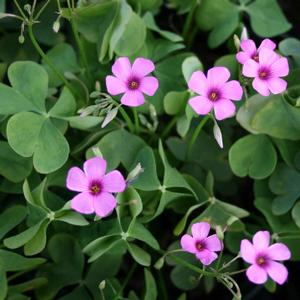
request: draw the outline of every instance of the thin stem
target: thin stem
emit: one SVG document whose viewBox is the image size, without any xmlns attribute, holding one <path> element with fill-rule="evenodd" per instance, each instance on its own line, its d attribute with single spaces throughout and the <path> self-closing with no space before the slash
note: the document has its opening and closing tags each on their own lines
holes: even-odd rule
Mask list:
<svg viewBox="0 0 300 300">
<path fill-rule="evenodd" d="M 120 112 L 125 121 L 126 122 L 131 133 L 134 133 L 134 126 L 130 118 L 127 113 L 121 105 L 119 108 L 119 110 Z"/>
<path fill-rule="evenodd" d="M 216 270 L 219 271 L 219 269 L 221 261 L 223 254 L 224 247 L 223 247 L 219 255 L 218 260 L 216 266 Z"/>
<path fill-rule="evenodd" d="M 161 139 L 163 140 L 169 133 L 176 124 L 178 117 L 179 116 L 174 116 L 171 120 L 167 125 L 163 131 L 161 135 Z"/>
<path fill-rule="evenodd" d="M 198 6 L 198 2 L 199 1 L 195 0 L 194 3 L 189 12 L 186 20 L 184 26 L 182 34 L 185 41 L 187 41 L 189 34 L 191 30 L 191 27 L 193 23 L 194 14 L 196 10 L 197 4 Z"/>
<path fill-rule="evenodd" d="M 188 149 L 187 153 L 188 155 L 190 154 L 194 144 L 203 127 L 208 120 L 209 120 L 210 116 L 211 115 L 206 115 L 201 121 L 195 130 L 190 141 L 188 145 Z"/>
<path fill-rule="evenodd" d="M 88 62 L 84 47 L 79 36 L 76 24 L 74 21 L 72 13 L 72 9 L 71 5 L 69 1 L 67 1 L 69 9 L 70 17 L 71 15 L 70 22 L 71 26 L 74 37 L 78 48 L 80 53 L 80 57 L 82 58 L 82 64 L 90 81 L 92 81 L 92 76 L 89 70 Z"/>
<path fill-rule="evenodd" d="M 100 289 L 101 298 L 102 300 L 106 300 L 106 297 L 105 297 L 103 289 Z"/>
<path fill-rule="evenodd" d="M 39 54 L 49 66 L 52 70 L 63 82 L 69 89 L 72 93 L 74 91 L 69 83 L 61 73 L 59 70 L 57 70 L 53 63 L 51 61 L 43 51 L 36 40 L 32 29 L 32 23 L 30 24 L 28 24 L 28 30 L 29 36 L 31 40 L 33 45 Z"/>
<path fill-rule="evenodd" d="M 228 262 L 221 267 L 218 271 L 220 271 L 228 267 L 235 261 L 240 258 L 240 257 L 239 253 L 238 255 Z"/>
<path fill-rule="evenodd" d="M 247 268 L 237 271 L 226 273 L 231 276 L 232 275 L 233 275 L 245 272 L 248 268 Z"/>
<path fill-rule="evenodd" d="M 158 277 L 158 281 L 160 288 L 161 292 L 160 296 L 162 300 L 168 300 L 168 295 L 167 290 L 166 288 L 164 279 L 161 273 L 161 271 L 157 271 Z"/>
<path fill-rule="evenodd" d="M 134 106 L 133 111 L 134 117 L 135 127 L 135 131 L 138 135 L 140 131 L 140 128 L 138 114 L 137 110 Z"/>
<path fill-rule="evenodd" d="M 34 20 L 37 20 L 40 16 L 47 6 L 49 4 L 50 0 L 47 0 L 40 10 L 39 11 L 35 17 Z"/>
<path fill-rule="evenodd" d="M 117 300 L 119 296 L 120 296 L 130 280 L 135 271 L 137 267 L 137 263 L 135 262 L 131 268 L 123 284 L 118 292 L 115 297 L 114 300 Z"/>
<path fill-rule="evenodd" d="M 25 15 L 19 4 L 17 0 L 14 0 L 14 3 L 17 8 L 19 12 L 22 16 L 24 19 L 25 20 L 27 20 L 27 16 Z"/>
</svg>

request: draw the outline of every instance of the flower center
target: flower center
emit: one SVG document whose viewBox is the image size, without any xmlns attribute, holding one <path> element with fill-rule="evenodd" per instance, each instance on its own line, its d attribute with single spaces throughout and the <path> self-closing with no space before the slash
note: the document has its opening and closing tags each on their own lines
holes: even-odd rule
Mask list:
<svg viewBox="0 0 300 300">
<path fill-rule="evenodd" d="M 203 242 L 199 241 L 197 241 L 195 245 L 196 249 L 199 251 L 200 251 L 204 250 L 204 246 Z"/>
<path fill-rule="evenodd" d="M 270 75 L 269 71 L 265 69 L 261 69 L 260 71 L 259 69 L 258 75 L 261 80 L 265 80 L 268 79 L 269 75 Z"/>
<path fill-rule="evenodd" d="M 217 91 L 211 91 L 209 94 L 208 98 L 212 101 L 214 102 L 214 101 L 218 100 L 219 96 L 219 95 Z"/>
<path fill-rule="evenodd" d="M 139 84 L 140 85 L 138 80 L 134 78 L 130 80 L 128 84 L 129 89 L 131 90 L 135 90 L 139 88 Z"/>
<path fill-rule="evenodd" d="M 257 53 L 255 53 L 252 57 L 252 58 L 254 61 L 259 62 L 259 57 Z"/>
<path fill-rule="evenodd" d="M 101 187 L 100 183 L 96 182 L 92 183 L 90 187 L 90 191 L 92 195 L 98 195 L 101 191 Z"/>
<path fill-rule="evenodd" d="M 257 257 L 256 261 L 257 265 L 262 266 L 264 266 L 266 263 L 267 262 L 265 257 L 264 256 L 261 256 Z"/>
</svg>

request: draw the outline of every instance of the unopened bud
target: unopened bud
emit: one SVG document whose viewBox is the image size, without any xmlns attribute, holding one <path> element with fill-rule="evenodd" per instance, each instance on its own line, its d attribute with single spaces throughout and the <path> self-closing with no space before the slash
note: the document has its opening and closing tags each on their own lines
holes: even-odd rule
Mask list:
<svg viewBox="0 0 300 300">
<path fill-rule="evenodd" d="M 99 147 L 92 147 L 92 150 L 95 156 L 98 157 L 104 158 L 103 157 L 101 150 L 100 151 Z"/>
<path fill-rule="evenodd" d="M 246 27 L 243 27 L 240 38 L 241 41 L 246 40 L 249 38 L 248 32 Z"/>
<path fill-rule="evenodd" d="M 100 282 L 98 288 L 99 286 L 100 291 L 101 290 L 105 289 L 106 285 L 106 281 L 104 280 Z"/>
<path fill-rule="evenodd" d="M 52 28 L 55 33 L 59 33 L 58 32 L 60 28 L 60 23 L 58 18 L 53 24 L 53 27 Z"/>
<path fill-rule="evenodd" d="M 234 41 L 234 44 L 236 48 L 237 51 L 239 51 L 240 47 L 240 39 L 239 38 L 235 33 L 233 37 Z"/>
</svg>

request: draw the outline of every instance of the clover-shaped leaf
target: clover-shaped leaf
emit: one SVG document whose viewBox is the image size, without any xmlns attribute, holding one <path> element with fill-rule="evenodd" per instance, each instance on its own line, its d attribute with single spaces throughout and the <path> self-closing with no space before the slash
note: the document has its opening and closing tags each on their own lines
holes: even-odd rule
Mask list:
<svg viewBox="0 0 300 300">
<path fill-rule="evenodd" d="M 33 164 L 35 169 L 40 173 L 46 174 L 54 171 L 61 167 L 67 160 L 69 152 L 69 146 L 67 141 L 58 127 L 58 122 L 54 119 L 60 119 L 67 123 L 68 117 L 72 116 L 76 108 L 75 100 L 69 90 L 65 88 L 54 105 L 47 114 L 45 101 L 48 90 L 48 76 L 46 71 L 39 65 L 33 62 L 25 61 L 13 63 L 8 70 L 8 76 L 12 87 L 0 84 L 0 96 L 1 100 L 0 107 L 1 113 L 8 114 L 14 114 L 9 120 L 7 126 L 7 136 L 9 144 L 15 152 L 24 157 L 33 157 Z"/>
</svg>

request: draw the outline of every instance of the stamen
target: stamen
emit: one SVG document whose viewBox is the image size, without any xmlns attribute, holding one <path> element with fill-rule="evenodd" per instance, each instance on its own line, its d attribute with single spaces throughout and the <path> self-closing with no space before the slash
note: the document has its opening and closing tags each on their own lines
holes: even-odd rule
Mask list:
<svg viewBox="0 0 300 300">
<path fill-rule="evenodd" d="M 99 183 L 93 183 L 90 188 L 90 190 L 91 194 L 96 195 L 100 193 L 101 191 L 101 187 Z"/>
<path fill-rule="evenodd" d="M 211 91 L 208 98 L 212 101 L 214 101 L 218 100 L 219 96 L 217 92 L 216 91 L 212 91 L 212 93 Z"/>
<path fill-rule="evenodd" d="M 195 246 L 198 251 L 202 251 L 204 248 L 204 247 L 203 243 L 198 241 L 199 242 L 196 242 Z"/>
<path fill-rule="evenodd" d="M 261 256 L 256 259 L 256 263 L 261 266 L 265 265 L 266 264 L 266 260 L 265 257 Z"/>
<path fill-rule="evenodd" d="M 259 56 L 256 54 L 255 53 L 252 57 L 253 60 L 257 62 L 259 62 Z"/>
<path fill-rule="evenodd" d="M 135 90 L 139 87 L 139 83 L 135 80 L 133 80 L 129 82 L 129 88 L 133 90 Z"/>
</svg>

